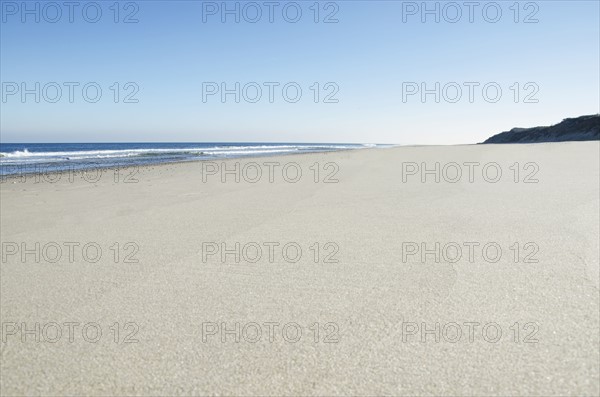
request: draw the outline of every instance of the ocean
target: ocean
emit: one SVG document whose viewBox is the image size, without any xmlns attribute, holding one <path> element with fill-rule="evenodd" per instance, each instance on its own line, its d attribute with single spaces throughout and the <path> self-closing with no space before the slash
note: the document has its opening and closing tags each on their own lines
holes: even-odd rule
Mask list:
<svg viewBox="0 0 600 397">
<path fill-rule="evenodd" d="M 269 156 L 328 151 L 349 150 L 381 146 L 372 144 L 256 143 L 0 143 L 0 175 L 5 176 L 21 174 L 55 172 L 60 171 L 147 165 L 176 162 L 204 160 L 214 160 L 246 157 Z"/>
</svg>

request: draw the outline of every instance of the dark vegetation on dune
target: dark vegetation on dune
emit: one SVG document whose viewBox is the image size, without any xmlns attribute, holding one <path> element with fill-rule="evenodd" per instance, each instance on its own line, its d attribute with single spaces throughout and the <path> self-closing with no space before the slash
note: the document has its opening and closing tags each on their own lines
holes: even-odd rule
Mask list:
<svg viewBox="0 0 600 397">
<path fill-rule="evenodd" d="M 561 122 L 552 126 L 527 128 L 513 128 L 512 130 L 500 133 L 487 139 L 483 144 L 522 143 L 559 142 L 572 141 L 583 141 L 600 140 L 600 115 L 597 114 L 565 119 Z"/>
</svg>

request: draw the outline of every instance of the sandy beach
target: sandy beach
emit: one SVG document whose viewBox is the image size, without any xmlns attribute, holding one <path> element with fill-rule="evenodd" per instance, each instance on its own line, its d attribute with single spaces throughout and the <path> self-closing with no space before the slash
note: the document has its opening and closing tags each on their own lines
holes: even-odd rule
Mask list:
<svg viewBox="0 0 600 397">
<path fill-rule="evenodd" d="M 9 179 L 0 184 L 2 261 L 0 265 L 1 330 L 0 391 L 1 396 L 134 395 L 213 395 L 242 396 L 265 395 L 494 395 L 597 396 L 600 392 L 599 312 L 600 142 L 524 145 L 488 145 L 403 147 L 176 164 L 94 173 Z"/>
</svg>

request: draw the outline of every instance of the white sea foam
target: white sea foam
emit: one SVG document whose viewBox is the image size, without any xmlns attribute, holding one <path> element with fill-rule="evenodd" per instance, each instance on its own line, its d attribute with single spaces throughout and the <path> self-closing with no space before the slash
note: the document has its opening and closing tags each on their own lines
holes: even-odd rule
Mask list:
<svg viewBox="0 0 600 397">
<path fill-rule="evenodd" d="M 79 168 L 92 168 L 98 166 L 111 166 L 123 164 L 131 165 L 136 164 L 147 164 L 174 161 L 181 161 L 199 159 L 211 159 L 259 156 L 283 155 L 293 153 L 329 151 L 368 148 L 378 146 L 373 144 L 358 145 L 330 144 L 299 144 L 263 145 L 259 144 L 243 146 L 239 145 L 231 146 L 217 144 L 213 146 L 201 147 L 189 145 L 193 147 L 168 147 L 167 147 L 84 150 L 66 151 L 58 145 L 60 151 L 31 151 L 27 148 L 23 148 L 10 152 L 0 152 L 0 175 L 16 172 L 13 168 L 18 167 L 34 167 L 41 166 L 56 170 L 60 170 L 72 166 Z"/>
<path fill-rule="evenodd" d="M 54 159 L 67 160 L 65 159 L 74 160 L 117 158 L 148 155 L 149 154 L 171 154 L 175 155 L 182 154 L 232 155 L 250 155 L 275 153 L 288 153 L 296 151 L 311 151 L 334 150 L 353 149 L 360 148 L 360 146 L 340 145 L 280 145 L 276 146 L 268 145 L 257 145 L 255 146 L 225 146 L 203 147 L 179 148 L 153 148 L 110 150 L 68 151 L 40 152 L 30 152 L 27 148 L 21 151 L 5 152 L 0 152 L 0 161 L 5 162 L 13 160 L 26 160 L 43 159 L 50 160 Z M 372 147 L 376 145 L 368 144 L 362 147 Z"/>
</svg>

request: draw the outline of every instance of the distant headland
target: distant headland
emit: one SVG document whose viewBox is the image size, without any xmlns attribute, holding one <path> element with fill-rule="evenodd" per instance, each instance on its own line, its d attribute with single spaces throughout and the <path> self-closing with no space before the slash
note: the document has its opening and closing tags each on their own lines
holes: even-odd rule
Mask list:
<svg viewBox="0 0 600 397">
<path fill-rule="evenodd" d="M 559 123 L 552 126 L 548 126 L 528 128 L 517 128 L 494 135 L 482 143 L 487 144 L 518 143 L 564 142 L 567 141 L 581 141 L 600 140 L 600 114 L 588 115 L 575 118 L 568 118 Z"/>
</svg>

